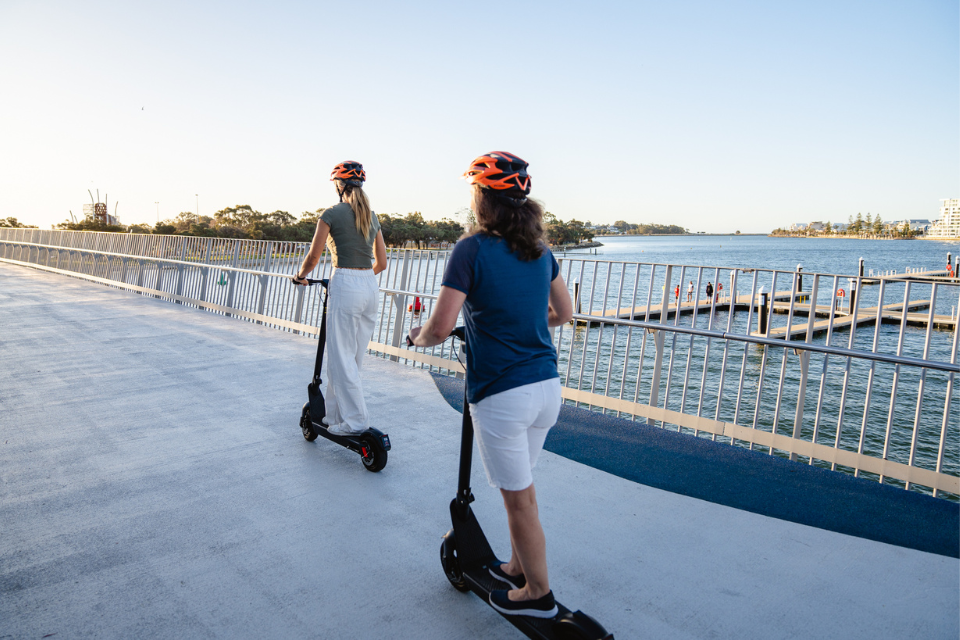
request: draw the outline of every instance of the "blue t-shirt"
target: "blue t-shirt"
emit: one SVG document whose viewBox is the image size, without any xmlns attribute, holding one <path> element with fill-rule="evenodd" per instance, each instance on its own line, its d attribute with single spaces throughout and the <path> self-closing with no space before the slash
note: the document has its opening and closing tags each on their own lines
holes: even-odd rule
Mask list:
<svg viewBox="0 0 960 640">
<path fill-rule="evenodd" d="M 441 284 L 465 293 L 464 314 L 467 338 L 467 398 L 469 403 L 476 403 L 489 396 L 517 387 L 557 377 L 557 357 L 548 326 L 548 306 L 551 283 L 559 273 L 559 264 L 548 249 L 536 260 L 524 261 L 511 251 L 504 239 L 484 234 L 476 234 L 457 243 L 452 252 Z"/>
</svg>

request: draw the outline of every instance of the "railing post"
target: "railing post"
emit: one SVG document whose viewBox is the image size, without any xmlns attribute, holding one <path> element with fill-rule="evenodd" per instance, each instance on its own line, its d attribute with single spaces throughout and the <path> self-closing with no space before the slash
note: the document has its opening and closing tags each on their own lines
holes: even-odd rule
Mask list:
<svg viewBox="0 0 960 640">
<path fill-rule="evenodd" d="M 183 273 L 183 264 L 179 263 L 176 266 L 178 274 L 177 273 L 176 294 L 178 296 L 182 295 Z M 176 304 L 181 304 L 179 300 L 175 300 Z"/>
<path fill-rule="evenodd" d="M 802 423 L 804 412 L 804 404 L 806 396 L 810 352 L 805 350 L 800 353 L 800 380 L 793 433 L 792 437 L 796 440 L 800 439 L 802 432 Z M 819 276 L 814 274 L 810 297 L 810 312 L 808 317 L 807 334 L 804 341 L 808 344 L 812 342 L 814 324 L 816 317 L 816 303 L 818 294 Z M 795 452 L 791 452 L 790 459 L 796 461 L 798 457 Z"/>
<path fill-rule="evenodd" d="M 268 276 L 264 275 L 259 276 L 260 286 L 260 292 L 256 314 L 263 315 L 264 310 L 266 292 L 268 284 Z M 257 320 L 256 324 L 262 324 L 261 320 Z"/>
<path fill-rule="evenodd" d="M 233 271 L 230 271 L 228 280 L 227 307 L 232 308 L 233 306 L 236 284 L 237 272 Z M 239 258 L 240 248 L 240 241 L 234 241 L 234 252 L 232 262 L 232 266 L 236 269 Z M 232 314 L 226 313 L 227 317 L 232 317 Z"/>
<path fill-rule="evenodd" d="M 653 407 L 659 407 L 659 392 L 664 352 L 664 331 L 655 329 L 655 362 L 653 375 L 651 380 L 650 397 L 649 404 Z M 667 323 L 670 297 L 671 293 L 672 265 L 668 265 L 665 272 L 660 314 L 660 324 Z M 647 418 L 647 425 L 654 425 L 656 421 L 652 418 Z"/>
<path fill-rule="evenodd" d="M 392 343 L 394 347 L 399 348 L 403 337 L 403 323 L 405 316 L 404 312 L 406 304 L 406 295 L 395 295 L 393 301 L 397 309 L 394 324 Z M 403 251 L 403 266 L 401 276 L 400 289 L 406 292 L 409 275 L 409 252 Z M 399 356 L 393 355 L 389 359 L 395 362 L 399 360 Z"/>
<path fill-rule="evenodd" d="M 155 287 L 158 292 L 163 292 L 163 285 L 162 287 L 163 279 L 163 275 L 164 271 L 162 262 L 158 261 L 156 262 L 158 274 L 157 275 L 156 285 Z M 162 295 L 154 296 L 158 298 L 162 298 Z"/>
<path fill-rule="evenodd" d="M 237 272 L 232 270 L 228 272 L 228 281 L 227 288 L 228 286 L 226 305 L 229 308 L 233 308 L 234 296 L 235 292 Z M 232 314 L 228 313 L 227 312 L 226 317 L 232 317 Z"/>
<path fill-rule="evenodd" d="M 205 298 L 208 280 L 209 274 L 209 266 L 203 266 L 202 269 L 201 286 L 199 299 L 205 302 L 207 298 Z M 209 245 L 208 248 L 209 251 Z"/>
<path fill-rule="evenodd" d="M 295 307 L 294 322 L 300 323 L 301 319 L 304 296 L 304 290 L 307 288 L 303 286 L 296 286 L 296 300 Z M 302 334 L 301 330 L 296 330 L 295 333 Z"/>
</svg>

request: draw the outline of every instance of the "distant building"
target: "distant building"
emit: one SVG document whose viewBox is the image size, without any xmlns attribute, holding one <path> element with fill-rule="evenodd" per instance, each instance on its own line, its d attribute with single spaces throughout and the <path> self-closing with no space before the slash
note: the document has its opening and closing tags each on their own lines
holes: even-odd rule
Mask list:
<svg viewBox="0 0 960 640">
<path fill-rule="evenodd" d="M 848 225 L 845 223 L 834 223 L 830 226 L 832 227 L 832 231 L 837 233 L 841 233 L 846 231 Z"/>
<path fill-rule="evenodd" d="M 106 203 L 97 203 L 95 204 L 83 204 L 83 210 L 85 218 L 99 221 L 103 224 L 110 225 L 120 225 L 118 217 L 109 214 Z"/>
<path fill-rule="evenodd" d="M 821 232 L 825 230 L 825 224 L 819 221 L 815 221 L 810 223 L 806 229 L 813 231 Z"/>
<path fill-rule="evenodd" d="M 941 199 L 940 219 L 932 223 L 926 233 L 926 237 L 931 238 L 960 238 L 960 199 Z"/>
<path fill-rule="evenodd" d="M 889 223 L 889 227 L 894 230 L 902 230 L 905 224 L 908 226 L 911 231 L 926 232 L 931 226 L 931 222 L 926 219 L 905 219 Z"/>
</svg>

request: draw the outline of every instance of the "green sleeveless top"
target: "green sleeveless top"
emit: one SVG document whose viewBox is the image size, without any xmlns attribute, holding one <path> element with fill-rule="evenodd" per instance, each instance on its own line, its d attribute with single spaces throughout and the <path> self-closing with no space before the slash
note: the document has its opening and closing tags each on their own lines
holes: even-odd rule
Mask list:
<svg viewBox="0 0 960 640">
<path fill-rule="evenodd" d="M 371 224 L 368 237 L 364 238 L 357 232 L 355 215 L 349 203 L 339 203 L 323 211 L 320 217 L 330 228 L 327 243 L 331 251 L 334 267 L 361 269 L 369 269 L 373 267 L 374 259 L 373 248 L 377 234 L 380 229 L 380 224 L 375 213 L 371 212 Z"/>
</svg>

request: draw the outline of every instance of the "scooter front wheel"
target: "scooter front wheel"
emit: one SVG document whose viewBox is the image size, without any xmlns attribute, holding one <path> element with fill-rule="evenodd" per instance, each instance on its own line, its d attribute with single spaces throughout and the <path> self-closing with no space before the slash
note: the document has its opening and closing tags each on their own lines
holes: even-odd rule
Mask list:
<svg viewBox="0 0 960 640">
<path fill-rule="evenodd" d="M 443 540 L 440 551 L 440 556 L 442 567 L 447 578 L 456 589 L 462 592 L 468 591 L 469 587 L 464 578 L 457 553 L 456 539 L 454 531 L 451 530 L 443 536 Z"/>
<path fill-rule="evenodd" d="M 311 420 L 310 415 L 309 402 L 304 404 L 300 421 L 300 426 L 304 437 L 306 441 L 311 442 L 315 441 L 317 439 L 318 435 Z"/>
<path fill-rule="evenodd" d="M 553 626 L 553 631 L 557 638 L 563 640 L 613 640 L 613 635 L 608 632 L 594 619 L 578 610 L 574 612 L 569 612 L 559 617 Z"/>
<path fill-rule="evenodd" d="M 375 438 L 368 435 L 361 438 L 362 445 L 361 458 L 364 467 L 369 471 L 374 472 L 378 472 L 386 466 L 388 458 L 388 453 L 381 443 Z"/>
</svg>

